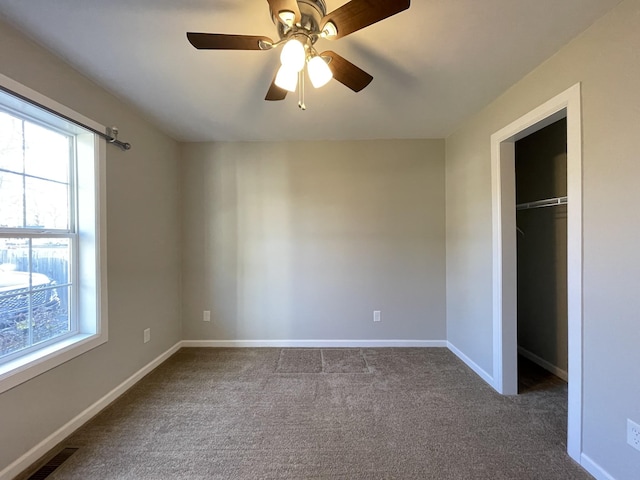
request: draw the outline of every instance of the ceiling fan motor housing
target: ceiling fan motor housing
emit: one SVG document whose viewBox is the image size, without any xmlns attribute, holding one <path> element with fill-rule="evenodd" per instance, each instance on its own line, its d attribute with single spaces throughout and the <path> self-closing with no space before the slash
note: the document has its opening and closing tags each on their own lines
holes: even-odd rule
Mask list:
<svg viewBox="0 0 640 480">
<path fill-rule="evenodd" d="M 322 19 L 326 14 L 326 6 L 324 0 L 297 0 L 301 16 L 300 26 L 288 26 L 283 23 L 278 16 L 278 13 L 271 11 L 272 19 L 277 28 L 278 34 L 281 39 L 289 37 L 292 30 L 307 32 L 311 34 L 316 34 L 320 33 L 320 23 Z M 317 36 L 313 35 L 310 38 L 311 42 L 315 43 Z"/>
</svg>

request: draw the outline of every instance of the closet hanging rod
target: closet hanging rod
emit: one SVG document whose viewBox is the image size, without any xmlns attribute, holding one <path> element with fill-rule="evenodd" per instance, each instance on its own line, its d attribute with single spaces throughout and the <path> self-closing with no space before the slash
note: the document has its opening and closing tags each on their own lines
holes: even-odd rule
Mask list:
<svg viewBox="0 0 640 480">
<path fill-rule="evenodd" d="M 567 205 L 568 201 L 567 196 L 562 197 L 558 197 L 531 202 L 518 204 L 516 206 L 516 210 L 522 210 L 538 208 L 549 207 L 560 205 Z"/>
</svg>

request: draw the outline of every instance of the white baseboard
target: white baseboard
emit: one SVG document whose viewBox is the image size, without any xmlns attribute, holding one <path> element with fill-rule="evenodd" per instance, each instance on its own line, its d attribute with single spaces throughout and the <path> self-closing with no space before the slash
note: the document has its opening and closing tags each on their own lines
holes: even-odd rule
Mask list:
<svg viewBox="0 0 640 480">
<path fill-rule="evenodd" d="M 447 346 L 453 353 L 486 382 L 495 389 L 493 377 L 489 374 L 466 355 L 451 343 L 447 341 Z"/>
<path fill-rule="evenodd" d="M 373 348 L 396 347 L 447 347 L 447 342 L 444 340 L 184 340 L 181 347 L 203 347 L 218 348 L 222 347 L 233 348 L 267 347 L 276 348 Z"/>
<path fill-rule="evenodd" d="M 535 363 L 550 372 L 562 379 L 568 382 L 568 371 L 563 370 L 540 357 L 533 353 L 527 350 L 522 347 L 518 347 L 518 353 L 524 357 Z"/>
<path fill-rule="evenodd" d="M 581 466 L 586 470 L 598 480 L 614 480 L 616 479 L 607 472 L 599 465 L 584 453 L 581 456 Z"/>
<path fill-rule="evenodd" d="M 0 473 L 0 479 L 12 479 L 30 467 L 66 438 L 96 415 L 129 389 L 147 374 L 166 360 L 182 346 L 182 342 L 178 342 L 172 347 L 135 373 L 100 399 L 39 443 L 5 468 Z"/>
</svg>

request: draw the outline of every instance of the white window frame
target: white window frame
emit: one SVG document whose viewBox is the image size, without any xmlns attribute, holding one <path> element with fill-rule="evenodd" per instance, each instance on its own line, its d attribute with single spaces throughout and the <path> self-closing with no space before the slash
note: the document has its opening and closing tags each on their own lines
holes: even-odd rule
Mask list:
<svg viewBox="0 0 640 480">
<path fill-rule="evenodd" d="M 106 141 L 88 130 L 79 129 L 76 135 L 76 172 L 73 186 L 76 190 L 75 204 L 77 224 L 77 262 L 75 276 L 76 317 L 78 332 L 8 361 L 0 365 L 0 393 L 4 392 L 95 348 L 108 341 L 106 237 Z M 29 88 L 5 76 L 0 74 L 0 84 L 7 89 L 98 131 L 106 131 L 105 127 Z M 22 101 L 18 102 L 26 117 L 33 117 L 43 110 Z M 70 127 L 70 122 L 60 119 Z"/>
</svg>

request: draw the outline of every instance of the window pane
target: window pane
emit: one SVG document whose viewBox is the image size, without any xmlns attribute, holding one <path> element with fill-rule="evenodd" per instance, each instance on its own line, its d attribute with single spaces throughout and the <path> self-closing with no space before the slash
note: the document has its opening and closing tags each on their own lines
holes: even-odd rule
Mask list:
<svg viewBox="0 0 640 480">
<path fill-rule="evenodd" d="M 24 226 L 23 221 L 24 216 L 23 203 L 23 177 L 24 176 L 0 171 L 0 227 L 19 228 Z"/>
<path fill-rule="evenodd" d="M 44 306 L 49 309 L 43 315 L 47 325 L 47 331 L 51 330 L 52 335 L 61 330 L 62 324 L 66 325 L 64 332 L 68 331 L 68 327 L 70 304 L 69 287 L 62 286 L 72 282 L 70 267 L 71 249 L 71 241 L 67 238 L 49 238 L 45 239 L 33 239 L 31 256 L 32 282 L 34 292 L 40 288 L 50 288 L 55 285 L 61 285 L 55 288 L 55 299 L 51 296 L 33 295 L 34 315 L 37 307 Z M 44 333 L 40 332 L 38 341 L 44 340 Z M 51 313 L 52 307 L 55 307 L 55 312 Z M 51 316 L 55 314 L 55 319 Z M 51 323 L 55 321 L 55 326 Z M 36 318 L 36 327 L 38 323 Z"/>
<path fill-rule="evenodd" d="M 69 148 L 69 137 L 62 134 L 29 122 L 25 122 L 24 132 L 25 142 L 25 169 L 27 174 L 61 182 L 68 183 L 69 165 L 70 152 Z"/>
<path fill-rule="evenodd" d="M 25 238 L 0 238 L 0 293 L 4 288 L 23 283 L 29 284 L 28 274 L 29 270 L 29 241 Z M 24 276 L 28 276 L 24 280 L 14 272 L 23 272 Z"/>
<path fill-rule="evenodd" d="M 71 240 L 67 238 L 36 238 L 31 240 L 23 238 L 0 239 L 0 357 L 70 332 L 70 285 L 64 285 L 70 283 L 70 256 Z"/>
<path fill-rule="evenodd" d="M 29 346 L 28 316 L 29 314 L 29 295 L 23 291 L 16 294 L 16 291 L 10 292 L 0 290 L 0 356 L 2 356 L 20 350 Z"/>
<path fill-rule="evenodd" d="M 0 112 L 0 169 L 5 169 L 20 173 L 23 173 L 23 144 L 22 121 L 4 112 Z"/>
<path fill-rule="evenodd" d="M 5 354 L 28 346 L 29 339 L 28 330 L 29 303 L 30 299 L 29 290 L 29 248 L 27 239 L 9 238 L 11 239 L 0 239 L 0 354 Z"/>
<path fill-rule="evenodd" d="M 33 276 L 32 281 L 34 287 L 39 284 L 51 282 L 61 285 L 71 283 L 70 271 L 69 267 L 70 263 L 70 240 L 67 238 L 34 238 L 32 241 L 32 250 L 31 267 Z"/>
<path fill-rule="evenodd" d="M 27 227 L 37 227 L 59 229 L 69 229 L 69 216 L 68 185 L 45 180 L 30 178 L 26 178 L 26 219 Z"/>
<path fill-rule="evenodd" d="M 35 287 L 32 295 L 33 313 L 33 323 L 34 327 L 33 336 L 33 343 L 39 343 L 64 334 L 70 331 L 69 310 L 63 307 L 59 295 L 62 293 L 64 297 L 69 298 L 69 287 L 62 287 L 42 289 Z"/>
<path fill-rule="evenodd" d="M 28 240 L 25 245 L 25 239 L 0 239 L 0 356 L 29 346 L 29 338 L 28 323 L 30 294 L 29 296 L 28 247 Z"/>
</svg>

